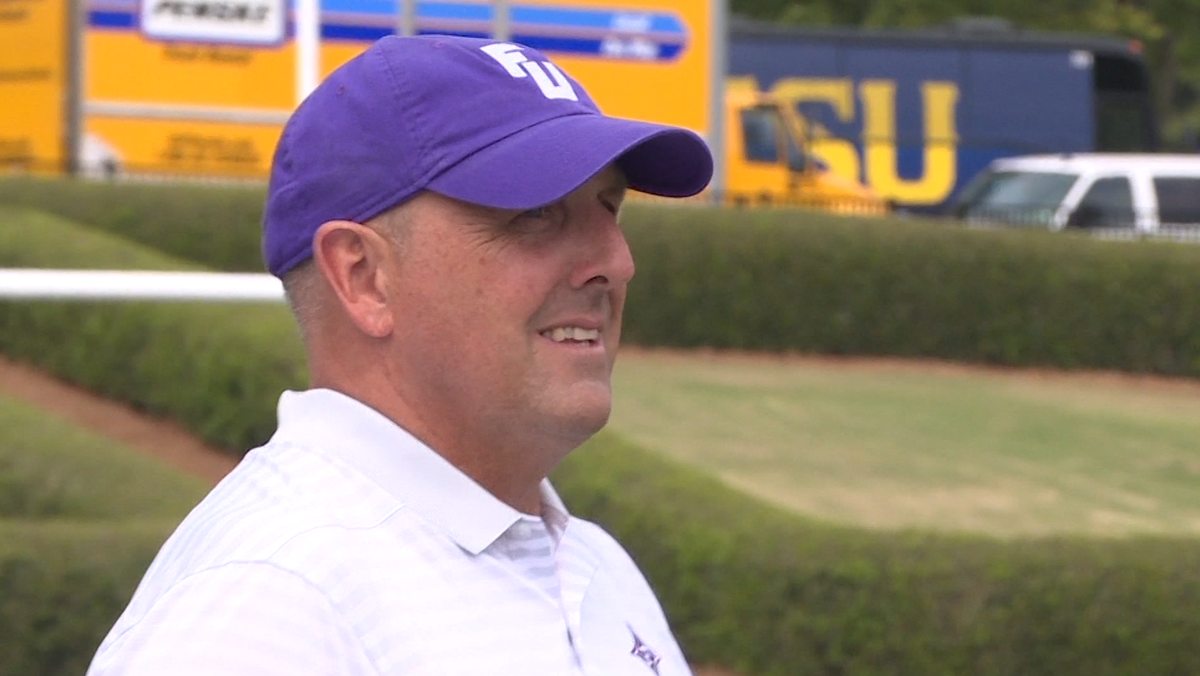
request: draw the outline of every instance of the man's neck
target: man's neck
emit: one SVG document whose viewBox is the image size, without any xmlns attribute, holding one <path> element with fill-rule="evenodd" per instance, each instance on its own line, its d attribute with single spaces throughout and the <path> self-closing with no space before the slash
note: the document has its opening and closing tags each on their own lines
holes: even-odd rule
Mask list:
<svg viewBox="0 0 1200 676">
<path fill-rule="evenodd" d="M 332 389 L 353 398 L 374 409 L 418 439 L 498 499 L 524 513 L 538 516 L 542 514 L 541 482 L 565 455 L 548 448 L 537 448 L 534 442 L 527 440 L 522 443 L 496 438 L 486 438 L 479 432 L 465 425 L 435 425 L 428 421 L 434 412 L 418 410 L 400 397 L 380 368 L 361 369 L 353 373 L 332 373 L 315 366 L 311 373 L 311 386 Z"/>
</svg>

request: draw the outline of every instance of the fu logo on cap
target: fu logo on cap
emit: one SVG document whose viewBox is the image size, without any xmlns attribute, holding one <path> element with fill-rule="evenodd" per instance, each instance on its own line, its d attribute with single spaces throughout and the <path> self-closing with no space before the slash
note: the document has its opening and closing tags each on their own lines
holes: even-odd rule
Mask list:
<svg viewBox="0 0 1200 676">
<path fill-rule="evenodd" d="M 521 46 L 509 43 L 495 43 L 479 48 L 504 67 L 511 77 L 516 78 L 532 77 L 546 99 L 563 99 L 578 101 L 577 95 L 568 79 L 554 64 L 548 61 L 537 62 L 531 61 L 521 52 Z"/>
</svg>

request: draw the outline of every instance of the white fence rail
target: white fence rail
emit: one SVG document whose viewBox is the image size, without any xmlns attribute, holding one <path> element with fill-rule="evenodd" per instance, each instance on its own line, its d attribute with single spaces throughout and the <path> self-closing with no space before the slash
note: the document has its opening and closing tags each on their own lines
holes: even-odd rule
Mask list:
<svg viewBox="0 0 1200 676">
<path fill-rule="evenodd" d="M 277 278 L 264 273 L 172 272 L 149 271 L 19 269 L 0 269 L 0 298 L 39 300 L 167 301 L 252 302 L 284 302 L 283 287 Z"/>
<path fill-rule="evenodd" d="M 0 299 L 127 301 L 186 301 L 276 303 L 285 301 L 281 282 L 272 275 L 260 273 L 187 272 L 97 270 L 14 269 L 0 268 Z M 1125 241 L 1158 240 L 1194 244 L 1200 244 L 1200 227 L 1163 228 L 1156 232 L 1141 232 L 1132 228 L 1100 228 L 1074 231 L 1102 239 Z M 967 223 L 949 222 L 948 227 L 958 226 L 973 229 L 1007 229 L 1015 226 L 986 223 Z"/>
</svg>

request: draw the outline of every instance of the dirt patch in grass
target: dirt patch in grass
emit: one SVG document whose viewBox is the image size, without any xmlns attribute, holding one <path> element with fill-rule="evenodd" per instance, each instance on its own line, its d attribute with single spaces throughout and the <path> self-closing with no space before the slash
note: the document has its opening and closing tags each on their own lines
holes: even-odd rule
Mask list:
<svg viewBox="0 0 1200 676">
<path fill-rule="evenodd" d="M 1105 387 L 1142 389 L 1200 396 L 1200 380 L 1182 377 L 1108 371 L 1068 370 L 1045 368 L 1020 368 L 995 365 L 968 364 L 928 359 L 906 359 L 890 357 L 877 357 L 818 355 L 791 353 L 770 354 L 732 350 L 650 348 L 627 346 L 621 348 L 621 354 L 684 362 L 707 361 L 715 363 L 739 363 L 791 365 L 802 364 L 856 371 L 871 371 L 883 373 L 921 373 L 966 375 L 985 373 L 1024 382 L 1035 381 L 1062 383 L 1092 384 Z"/>
<path fill-rule="evenodd" d="M 197 439 L 176 423 L 152 417 L 125 404 L 102 398 L 88 391 L 49 376 L 40 371 L 0 355 L 0 391 L 60 415 L 75 423 L 138 449 L 155 455 L 185 471 L 215 483 L 237 464 L 236 458 Z M 1165 390 L 1200 395 L 1200 381 L 1151 375 L 1102 372 L 1069 372 L 1046 369 L 1019 369 L 958 364 L 938 361 L 786 354 L 780 355 L 708 350 L 674 350 L 624 347 L 621 353 L 684 361 L 705 360 L 728 362 L 747 361 L 757 363 L 809 363 L 861 371 L 874 370 L 907 372 L 976 373 L 983 371 L 1017 379 L 1064 380 L 1101 385 Z"/>
<path fill-rule="evenodd" d="M 215 484 L 237 464 L 236 458 L 200 441 L 176 423 L 151 417 L 127 405 L 99 397 L 88 391 L 56 379 L 25 365 L 0 356 L 0 392 L 56 414 L 82 427 L 159 458 L 183 471 Z"/>
</svg>

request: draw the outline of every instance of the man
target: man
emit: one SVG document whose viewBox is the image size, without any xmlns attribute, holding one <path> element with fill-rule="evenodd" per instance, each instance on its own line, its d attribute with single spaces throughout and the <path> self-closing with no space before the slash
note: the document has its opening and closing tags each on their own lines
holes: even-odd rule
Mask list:
<svg viewBox="0 0 1200 676">
<path fill-rule="evenodd" d="M 92 663 L 90 675 L 545 675 L 685 674 L 689 671 L 652 591 L 622 547 L 596 526 L 570 516 L 545 477 L 558 462 L 607 423 L 625 292 L 635 267 L 616 219 L 627 187 L 670 197 L 697 194 L 710 180 L 713 161 L 701 138 L 688 131 L 602 116 L 582 88 L 535 50 L 493 41 L 446 37 L 385 38 L 335 72 L 300 106 L 284 129 L 274 159 L 264 219 L 264 251 L 268 269 L 282 279 L 306 345 L 312 389 L 280 397 L 278 433 L 241 463 L 189 516 L 167 542 Z"/>
</svg>

